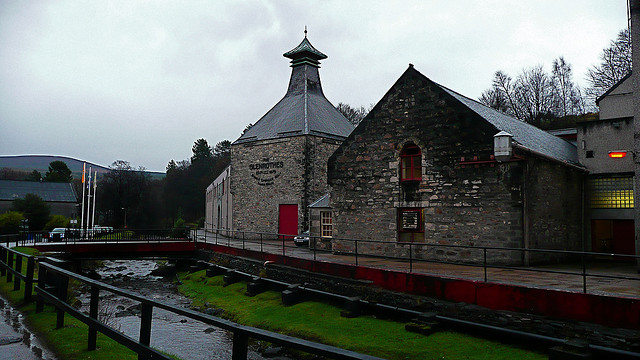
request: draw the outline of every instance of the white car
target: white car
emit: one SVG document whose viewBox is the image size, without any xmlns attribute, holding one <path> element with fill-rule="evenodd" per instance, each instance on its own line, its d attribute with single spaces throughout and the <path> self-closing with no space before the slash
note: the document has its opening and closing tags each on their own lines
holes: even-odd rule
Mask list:
<svg viewBox="0 0 640 360">
<path fill-rule="evenodd" d="M 50 232 L 49 233 L 49 239 L 52 240 L 59 240 L 64 239 L 65 234 L 66 230 L 65 228 L 55 228 Z"/>
</svg>

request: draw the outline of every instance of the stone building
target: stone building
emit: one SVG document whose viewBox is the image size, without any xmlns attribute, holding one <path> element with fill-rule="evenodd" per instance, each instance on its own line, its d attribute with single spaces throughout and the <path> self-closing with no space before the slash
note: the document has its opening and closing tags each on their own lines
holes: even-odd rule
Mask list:
<svg viewBox="0 0 640 360">
<path fill-rule="evenodd" d="M 635 254 L 634 225 L 634 201 L 633 197 L 634 167 L 632 152 L 634 144 L 633 97 L 632 78 L 630 73 L 595 101 L 600 108 L 598 120 L 578 123 L 578 150 L 579 160 L 589 171 L 587 183 L 587 233 L 590 237 L 591 250 L 597 252 Z"/>
<path fill-rule="evenodd" d="M 231 145 L 231 167 L 230 188 L 233 199 L 232 214 L 232 229 L 285 234 L 296 234 L 309 228 L 308 205 L 328 192 L 326 166 L 328 158 L 353 129 L 353 125 L 328 101 L 323 93 L 318 70 L 321 60 L 328 57 L 313 47 L 306 36 L 296 48 L 283 55 L 291 60 L 292 71 L 287 92 L 281 100 Z"/>
<path fill-rule="evenodd" d="M 579 165 L 575 146 L 566 141 L 463 96 L 430 80 L 410 66 L 330 158 L 328 164 L 328 181 L 331 187 L 329 204 L 333 210 L 333 251 L 353 250 L 354 242 L 344 239 L 363 239 L 368 241 L 358 243 L 358 251 L 379 254 L 407 255 L 410 250 L 418 257 L 437 257 L 441 260 L 462 261 L 481 261 L 483 254 L 479 251 L 444 246 L 458 245 L 545 249 L 580 250 L 582 246 L 582 209 L 584 168 Z M 511 251 L 489 251 L 489 260 L 498 263 L 530 263 L 551 259 L 546 254 Z M 506 156 L 494 157 L 494 135 L 506 135 Z"/>
<path fill-rule="evenodd" d="M 229 183 L 231 167 L 227 166 L 206 190 L 205 226 L 205 230 L 232 229 L 232 211 L 233 201 L 229 189 Z"/>
</svg>

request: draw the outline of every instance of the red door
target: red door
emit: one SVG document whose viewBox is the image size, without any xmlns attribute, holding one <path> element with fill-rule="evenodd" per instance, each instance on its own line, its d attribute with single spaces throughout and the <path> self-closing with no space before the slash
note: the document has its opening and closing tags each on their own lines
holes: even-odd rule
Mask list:
<svg viewBox="0 0 640 360">
<path fill-rule="evenodd" d="M 298 235 L 298 205 L 296 204 L 292 205 L 288 204 L 279 204 L 279 226 L 278 230 L 279 234 L 294 235 Z"/>
</svg>

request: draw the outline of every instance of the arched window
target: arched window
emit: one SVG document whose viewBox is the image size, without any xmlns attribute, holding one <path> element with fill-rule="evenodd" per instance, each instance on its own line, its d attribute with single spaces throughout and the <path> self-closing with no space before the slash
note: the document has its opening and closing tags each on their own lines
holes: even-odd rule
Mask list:
<svg viewBox="0 0 640 360">
<path fill-rule="evenodd" d="M 422 181 L 421 155 L 421 151 L 419 147 L 414 144 L 407 144 L 403 149 L 401 153 L 401 168 L 400 175 L 401 181 Z"/>
</svg>

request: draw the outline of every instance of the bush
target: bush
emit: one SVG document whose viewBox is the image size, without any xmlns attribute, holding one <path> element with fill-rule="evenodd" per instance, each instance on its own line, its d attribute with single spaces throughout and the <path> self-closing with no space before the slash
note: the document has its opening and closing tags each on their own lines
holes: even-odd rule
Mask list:
<svg viewBox="0 0 640 360">
<path fill-rule="evenodd" d="M 187 237 L 189 233 L 189 229 L 182 218 L 178 218 L 175 222 L 171 233 L 171 237 L 176 238 L 183 238 Z"/>
<path fill-rule="evenodd" d="M 19 212 L 15 211 L 10 211 L 0 215 L 0 234 L 17 234 L 20 230 L 20 226 L 21 222 L 24 218 L 23 214 Z"/>
<path fill-rule="evenodd" d="M 69 219 L 62 215 L 53 215 L 46 224 L 44 229 L 45 231 L 49 231 L 53 229 L 54 228 L 61 228 L 59 227 L 67 228 L 69 224 Z"/>
</svg>

